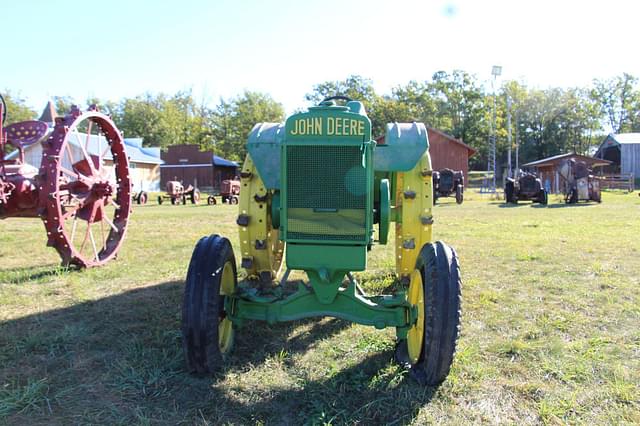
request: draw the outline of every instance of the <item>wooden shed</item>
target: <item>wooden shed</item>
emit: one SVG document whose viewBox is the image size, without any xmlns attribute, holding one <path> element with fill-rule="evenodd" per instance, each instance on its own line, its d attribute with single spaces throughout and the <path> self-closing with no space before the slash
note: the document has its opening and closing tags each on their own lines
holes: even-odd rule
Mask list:
<svg viewBox="0 0 640 426">
<path fill-rule="evenodd" d="M 161 182 L 162 188 L 165 188 L 167 182 L 175 180 L 182 182 L 185 186 L 190 185 L 196 186 L 203 191 L 215 192 L 219 190 L 222 180 L 227 179 L 232 179 L 236 176 L 238 168 L 238 164 L 217 156 L 211 151 L 201 151 L 198 145 L 186 145 L 175 145 L 169 146 L 168 150 L 162 153 L 162 158 L 165 163 L 161 167 Z"/>
<path fill-rule="evenodd" d="M 605 172 L 613 174 L 632 175 L 632 179 L 636 179 L 640 178 L 640 133 L 623 133 L 619 134 L 609 134 L 600 145 L 594 157 L 611 161 L 611 165 L 605 168 Z"/>
<path fill-rule="evenodd" d="M 429 152 L 431 157 L 432 167 L 433 170 L 440 170 L 446 168 L 463 172 L 466 180 L 468 183 L 468 163 L 469 157 L 476 153 L 476 150 L 465 144 L 463 141 L 434 128 L 427 128 L 428 139 L 429 143 Z M 379 143 L 384 143 L 384 135 L 375 140 Z"/>
<path fill-rule="evenodd" d="M 594 169 L 610 165 L 611 161 L 586 156 L 575 153 L 566 153 L 542 159 L 521 165 L 523 168 L 531 170 L 537 173 L 541 180 L 543 185 L 549 192 L 557 193 L 561 193 L 561 178 L 559 172 L 559 167 L 561 163 L 569 159 L 573 159 L 586 162 L 589 167 Z"/>
</svg>

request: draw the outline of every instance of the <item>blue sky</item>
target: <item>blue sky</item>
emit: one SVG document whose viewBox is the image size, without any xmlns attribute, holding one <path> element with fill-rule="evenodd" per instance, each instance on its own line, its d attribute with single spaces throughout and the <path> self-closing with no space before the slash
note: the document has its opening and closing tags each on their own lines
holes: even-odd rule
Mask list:
<svg viewBox="0 0 640 426">
<path fill-rule="evenodd" d="M 437 70 L 464 69 L 488 81 L 492 65 L 502 65 L 504 79 L 518 79 L 533 87 L 588 85 L 593 78 L 606 78 L 626 72 L 640 77 L 637 31 L 640 3 L 620 0 L 577 2 L 540 0 L 502 1 L 493 0 L 369 1 L 326 0 L 320 1 L 183 1 L 111 0 L 107 2 L 56 0 L 6 1 L 0 8 L 2 51 L 0 58 L 0 91 L 8 89 L 26 99 L 29 105 L 39 110 L 50 96 L 70 96 L 80 103 L 90 96 L 114 100 L 148 92 L 168 92 L 191 88 L 196 97 L 214 105 L 218 98 L 239 95 L 244 89 L 268 92 L 290 112 L 305 105 L 304 96 L 314 84 L 358 74 L 372 79 L 378 93 L 389 93 L 392 87 L 414 80 L 427 80 Z"/>
</svg>

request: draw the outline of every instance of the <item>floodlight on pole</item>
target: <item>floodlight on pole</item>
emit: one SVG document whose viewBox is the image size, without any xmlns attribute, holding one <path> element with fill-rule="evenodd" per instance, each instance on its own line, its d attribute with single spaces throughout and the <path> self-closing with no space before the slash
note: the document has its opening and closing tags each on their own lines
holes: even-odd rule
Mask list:
<svg viewBox="0 0 640 426">
<path fill-rule="evenodd" d="M 487 174 L 492 171 L 493 175 L 490 182 L 488 182 L 484 185 L 487 192 L 496 193 L 496 115 L 496 105 L 495 84 L 497 77 L 501 75 L 502 71 L 502 66 L 493 66 L 491 72 L 493 78 L 491 81 L 491 85 L 493 97 L 492 113 L 492 117 L 490 129 L 489 144 L 489 151 L 487 169 Z"/>
</svg>

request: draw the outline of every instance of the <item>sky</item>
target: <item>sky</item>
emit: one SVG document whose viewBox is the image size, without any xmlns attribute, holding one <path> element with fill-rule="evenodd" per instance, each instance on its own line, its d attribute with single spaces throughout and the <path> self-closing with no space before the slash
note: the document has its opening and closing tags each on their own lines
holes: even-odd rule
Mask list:
<svg viewBox="0 0 640 426">
<path fill-rule="evenodd" d="M 428 81 L 435 71 L 461 69 L 474 74 L 484 84 L 490 81 L 492 65 L 502 65 L 502 80 L 519 80 L 534 88 L 588 86 L 594 78 L 606 79 L 626 72 L 640 77 L 637 33 L 640 2 L 613 0 L 568 1 L 528 0 L 427 0 L 421 1 L 397 0 L 247 1 L 145 0 L 75 1 L 67 0 L 3 0 L 0 6 L 0 90 L 24 98 L 29 106 L 40 111 L 51 96 L 68 96 L 81 103 L 91 96 L 114 101 L 147 93 L 191 91 L 198 100 L 213 105 L 222 97 L 228 98 L 249 90 L 268 93 L 290 113 L 308 105 L 303 96 L 319 83 L 359 75 L 371 79 L 378 94 L 390 94 L 393 87 L 413 81 Z"/>
</svg>

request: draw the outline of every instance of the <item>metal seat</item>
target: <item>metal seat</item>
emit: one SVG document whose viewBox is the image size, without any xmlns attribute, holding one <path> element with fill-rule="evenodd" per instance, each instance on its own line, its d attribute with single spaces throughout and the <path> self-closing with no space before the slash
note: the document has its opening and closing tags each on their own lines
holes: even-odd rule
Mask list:
<svg viewBox="0 0 640 426">
<path fill-rule="evenodd" d="M 46 123 L 36 120 L 31 121 L 26 121 L 12 124 L 4 128 L 5 138 L 8 143 L 19 149 L 24 148 L 37 142 L 43 138 L 48 131 L 48 127 Z"/>
</svg>

